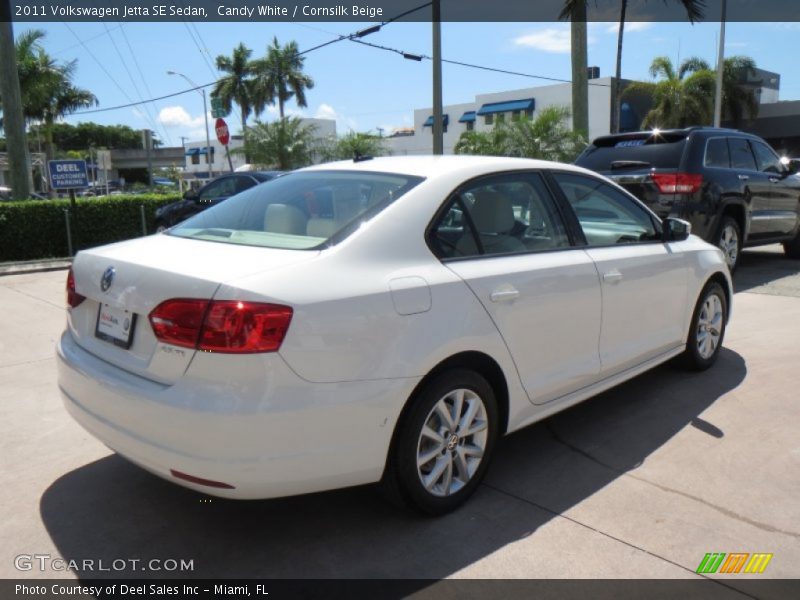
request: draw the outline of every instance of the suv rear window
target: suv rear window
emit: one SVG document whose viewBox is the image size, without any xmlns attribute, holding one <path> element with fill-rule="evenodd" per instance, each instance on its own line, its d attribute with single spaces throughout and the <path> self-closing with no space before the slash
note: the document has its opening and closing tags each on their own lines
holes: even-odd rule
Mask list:
<svg viewBox="0 0 800 600">
<path fill-rule="evenodd" d="M 595 140 L 575 161 L 576 165 L 600 172 L 605 172 L 627 167 L 621 166 L 628 161 L 629 167 L 678 169 L 688 139 L 685 132 L 675 133 L 665 132 L 655 135 L 650 132 L 640 134 L 602 137 Z M 639 165 L 635 163 L 647 163 Z"/>
<path fill-rule="evenodd" d="M 321 248 L 340 242 L 351 234 L 364 222 L 372 218 L 420 182 L 422 178 L 404 175 L 361 171 L 302 171 L 288 174 L 241 192 L 169 230 L 169 235 L 226 243 L 300 250 Z"/>
</svg>

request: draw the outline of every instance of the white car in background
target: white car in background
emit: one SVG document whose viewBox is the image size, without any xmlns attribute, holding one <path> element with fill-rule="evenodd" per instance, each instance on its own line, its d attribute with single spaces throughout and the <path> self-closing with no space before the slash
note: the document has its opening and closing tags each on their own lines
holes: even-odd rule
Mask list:
<svg viewBox="0 0 800 600">
<path fill-rule="evenodd" d="M 484 475 L 498 436 L 531 424 L 679 355 L 693 368 L 708 368 L 718 357 L 729 315 L 733 287 L 721 251 L 689 234 L 688 223 L 672 219 L 662 221 L 622 188 L 589 171 L 569 165 L 522 159 L 453 156 L 381 158 L 321 165 L 300 170 L 243 192 L 164 233 L 79 252 L 67 280 L 68 325 L 58 344 L 59 384 L 68 410 L 82 426 L 118 453 L 163 478 L 205 493 L 232 498 L 269 498 L 382 481 L 387 490 L 421 512 L 435 515 L 454 509 L 474 491 Z"/>
</svg>

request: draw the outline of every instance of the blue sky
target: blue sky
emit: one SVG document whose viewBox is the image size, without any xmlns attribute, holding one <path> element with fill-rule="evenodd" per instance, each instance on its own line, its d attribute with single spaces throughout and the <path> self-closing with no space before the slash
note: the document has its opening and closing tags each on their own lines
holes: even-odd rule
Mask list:
<svg viewBox="0 0 800 600">
<path fill-rule="evenodd" d="M 216 79 L 212 57 L 228 53 L 241 41 L 261 56 L 274 35 L 281 42 L 296 40 L 301 50 L 368 26 L 364 23 L 192 23 L 73 23 L 68 25 L 59 22 L 34 25 L 46 32 L 44 47 L 61 60 L 78 59 L 76 83 L 96 93 L 101 109 L 172 93 L 188 88 L 183 79 L 165 74 L 169 70 L 181 72 L 200 85 Z M 411 125 L 413 109 L 431 105 L 431 61 L 408 61 L 395 54 L 344 41 L 307 54 L 306 71 L 317 83 L 307 94 L 308 107 L 299 111 L 291 101 L 287 107 L 296 114 L 336 118 L 339 132 L 376 130 Z M 446 23 L 442 25 L 443 57 L 504 69 L 564 79 L 570 78 L 569 25 L 561 23 Z M 667 55 L 674 61 L 696 55 L 714 64 L 719 23 L 627 23 L 623 59 L 623 77 L 647 79 L 649 63 L 657 55 Z M 741 54 L 752 56 L 760 67 L 781 73 L 781 100 L 800 99 L 800 77 L 792 51 L 800 29 L 800 23 L 728 23 L 726 37 L 726 55 Z M 155 103 L 66 119 L 70 122 L 89 121 L 155 129 L 166 143 L 179 145 L 181 135 L 197 141 L 204 136 L 202 98 L 196 91 Z M 444 104 L 471 101 L 476 94 L 544 85 L 544 81 L 447 65 L 443 66 Z M 431 55 L 431 26 L 425 23 L 392 23 L 365 40 L 410 52 Z M 593 23 L 589 25 L 589 64 L 599 66 L 603 76 L 613 74 L 616 48 L 616 24 Z M 238 120 L 234 113 L 227 119 L 232 130 L 239 130 Z M 263 112 L 262 120 L 275 119 L 275 108 Z M 16 23 L 15 34 L 35 26 Z"/>
</svg>

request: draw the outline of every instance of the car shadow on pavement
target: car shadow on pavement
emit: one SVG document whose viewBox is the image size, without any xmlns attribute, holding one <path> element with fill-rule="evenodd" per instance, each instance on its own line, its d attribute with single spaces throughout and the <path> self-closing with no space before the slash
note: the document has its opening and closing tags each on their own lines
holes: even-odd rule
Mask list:
<svg viewBox="0 0 800 600">
<path fill-rule="evenodd" d="M 112 455 L 65 474 L 44 491 L 39 513 L 62 558 L 70 560 L 101 559 L 107 568 L 115 560 L 183 559 L 193 561 L 193 572 L 142 571 L 143 564 L 105 572 L 79 570 L 80 577 L 416 578 L 437 579 L 453 574 L 509 544 L 535 533 L 541 526 L 639 465 L 726 393 L 739 385 L 747 373 L 743 357 L 724 348 L 715 367 L 703 373 L 687 373 L 667 364 L 551 418 L 502 439 L 486 481 L 469 502 L 455 513 L 436 519 L 416 517 L 385 502 L 373 485 L 285 499 L 251 501 L 212 499 L 164 481 Z"/>
<path fill-rule="evenodd" d="M 734 292 L 741 292 L 764 286 L 768 286 L 786 278 L 795 277 L 800 274 L 800 260 L 787 258 L 782 251 L 765 251 L 761 249 L 746 251 L 742 252 L 739 265 L 734 274 Z M 794 289 L 800 289 L 800 285 L 794 285 Z"/>
</svg>

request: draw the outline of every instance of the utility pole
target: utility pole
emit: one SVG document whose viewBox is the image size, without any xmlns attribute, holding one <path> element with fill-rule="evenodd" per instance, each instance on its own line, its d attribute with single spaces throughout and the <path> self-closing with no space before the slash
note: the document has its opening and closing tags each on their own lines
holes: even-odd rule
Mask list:
<svg viewBox="0 0 800 600">
<path fill-rule="evenodd" d="M 722 0 L 722 9 L 720 25 L 720 32 L 717 69 L 716 78 L 716 86 L 714 112 L 714 127 L 721 127 L 722 105 L 724 66 L 725 24 L 726 26 L 726 0 Z"/>
<path fill-rule="evenodd" d="M 441 9 L 440 0 L 432 0 L 432 47 L 433 79 L 433 125 L 432 129 L 433 141 L 433 155 L 442 155 L 444 147 L 443 138 L 442 74 L 441 39 Z"/>
<path fill-rule="evenodd" d="M 572 100 L 573 130 L 588 137 L 589 131 L 588 106 L 588 76 L 587 43 L 587 15 L 585 2 L 577 2 L 570 18 L 571 24 Z"/>
<path fill-rule="evenodd" d="M 153 185 L 154 185 L 153 180 L 152 151 L 152 131 L 148 129 L 142 130 L 144 147 L 146 152 L 148 175 L 150 191 L 152 191 Z"/>
<path fill-rule="evenodd" d="M 3 117 L 10 171 L 10 182 L 14 199 L 26 199 L 30 197 L 31 188 L 30 167 L 26 133 L 16 60 L 15 46 L 11 18 L 11 6 L 9 0 L 0 0 L 0 94 L 3 104 Z"/>
</svg>

